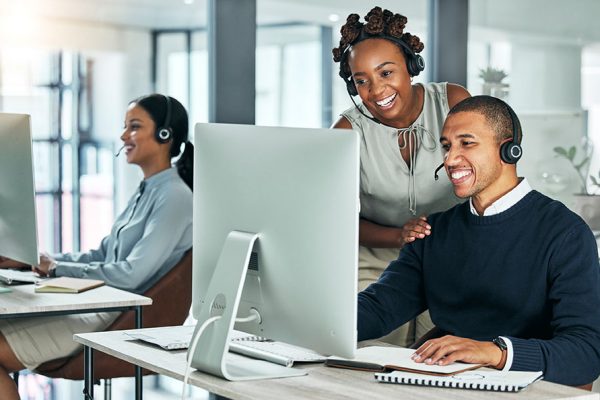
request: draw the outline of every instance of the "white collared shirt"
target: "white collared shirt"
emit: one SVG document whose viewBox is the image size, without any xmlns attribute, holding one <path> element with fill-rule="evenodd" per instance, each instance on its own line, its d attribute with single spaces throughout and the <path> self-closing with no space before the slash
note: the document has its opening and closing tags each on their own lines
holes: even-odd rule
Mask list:
<svg viewBox="0 0 600 400">
<path fill-rule="evenodd" d="M 483 216 L 492 216 L 508 210 L 526 196 L 532 189 L 525 177 L 522 179 L 519 184 L 509 192 L 497 200 L 484 210 Z M 501 336 L 501 337 L 505 342 L 507 346 L 507 358 L 503 371 L 509 371 L 512 365 L 514 353 L 512 343 L 508 338 Z M 470 210 L 473 215 L 479 215 L 473 204 L 472 198 L 469 199 Z"/>
<path fill-rule="evenodd" d="M 483 213 L 483 216 L 490 216 L 498 214 L 509 209 L 517 203 L 529 193 L 532 189 L 526 178 L 522 178 L 520 182 L 517 186 L 486 208 Z M 471 213 L 474 215 L 479 215 L 474 206 L 472 197 L 469 201 Z"/>
</svg>

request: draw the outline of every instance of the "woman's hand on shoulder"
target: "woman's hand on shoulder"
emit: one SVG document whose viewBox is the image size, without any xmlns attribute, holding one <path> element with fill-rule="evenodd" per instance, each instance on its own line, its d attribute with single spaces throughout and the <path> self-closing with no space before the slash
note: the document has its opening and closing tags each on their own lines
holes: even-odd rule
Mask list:
<svg viewBox="0 0 600 400">
<path fill-rule="evenodd" d="M 417 218 L 411 219 L 404 224 L 400 229 L 401 233 L 401 240 L 403 246 L 409 243 L 413 242 L 417 239 L 422 239 L 431 234 L 431 226 L 427 222 L 427 216 L 421 216 Z"/>
<path fill-rule="evenodd" d="M 352 129 L 352 126 L 350 122 L 346 117 L 342 116 L 332 125 L 332 127 L 330 128 L 337 129 Z"/>
<path fill-rule="evenodd" d="M 447 95 L 449 107 L 451 108 L 458 103 L 468 97 L 471 97 L 470 93 L 466 89 L 460 85 L 451 83 L 447 83 Z"/>
</svg>

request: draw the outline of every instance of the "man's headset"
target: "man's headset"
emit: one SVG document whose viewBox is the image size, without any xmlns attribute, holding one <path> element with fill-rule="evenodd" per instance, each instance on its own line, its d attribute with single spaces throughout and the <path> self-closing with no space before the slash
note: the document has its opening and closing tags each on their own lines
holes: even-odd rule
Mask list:
<svg viewBox="0 0 600 400">
<path fill-rule="evenodd" d="M 163 95 L 165 99 L 166 103 L 166 114 L 164 122 L 161 126 L 156 129 L 155 136 L 156 140 L 160 143 L 166 143 L 170 141 L 173 136 L 172 132 L 171 123 L 171 101 L 169 96 Z"/>
<path fill-rule="evenodd" d="M 519 143 L 519 137 L 521 132 L 521 126 L 518 118 L 512 109 L 507 103 L 503 102 L 507 110 L 511 120 L 512 130 L 512 136 L 511 140 L 504 143 L 500 146 L 500 157 L 502 161 L 508 164 L 514 164 L 518 162 L 522 155 L 522 148 Z M 444 167 L 444 162 L 434 171 L 434 179 L 439 180 L 438 171 Z"/>
<path fill-rule="evenodd" d="M 350 96 L 358 96 L 358 91 L 351 75 L 345 72 L 343 66 L 347 61 L 349 50 L 352 46 L 366 39 L 375 39 L 379 38 L 388 40 L 400 46 L 404 51 L 407 68 L 408 73 L 412 76 L 417 76 L 424 70 L 425 66 L 424 60 L 421 55 L 415 53 L 409 45 L 401 39 L 388 35 L 371 35 L 361 32 L 357 39 L 349 46 L 345 50 L 342 56 L 339 74 L 345 82 L 347 90 Z"/>
</svg>

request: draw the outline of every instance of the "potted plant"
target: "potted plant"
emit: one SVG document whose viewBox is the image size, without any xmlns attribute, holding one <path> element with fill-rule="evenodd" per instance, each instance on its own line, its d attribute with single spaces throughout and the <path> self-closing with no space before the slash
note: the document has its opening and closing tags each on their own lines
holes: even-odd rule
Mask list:
<svg viewBox="0 0 600 400">
<path fill-rule="evenodd" d="M 600 231 L 600 194 L 600 171 L 592 173 L 589 172 L 592 151 L 590 145 L 584 147 L 584 150 L 589 149 L 586 154 L 584 153 L 580 160 L 576 162 L 577 156 L 577 149 L 574 145 L 567 149 L 559 146 L 554 148 L 555 155 L 562 158 L 566 159 L 578 175 L 580 182 L 580 193 L 575 194 L 573 208 L 588 224 L 594 230 Z"/>
<path fill-rule="evenodd" d="M 484 95 L 490 95 L 502 99 L 507 97 L 509 85 L 502 82 L 508 75 L 505 71 L 488 66 L 487 68 L 479 70 L 479 77 L 483 79 L 482 91 Z"/>
</svg>

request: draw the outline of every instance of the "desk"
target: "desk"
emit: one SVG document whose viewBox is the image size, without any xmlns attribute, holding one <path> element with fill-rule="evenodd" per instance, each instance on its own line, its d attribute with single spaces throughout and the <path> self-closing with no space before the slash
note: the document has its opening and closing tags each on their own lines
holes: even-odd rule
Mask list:
<svg viewBox="0 0 600 400">
<path fill-rule="evenodd" d="M 12 292 L 0 294 L 0 318 L 6 319 L 13 318 L 90 313 L 131 310 L 135 310 L 135 327 L 142 328 L 142 313 L 141 306 L 152 305 L 152 299 L 108 286 L 104 286 L 76 294 L 46 293 L 34 293 L 34 285 L 11 286 Z M 141 368 L 136 366 L 136 391 L 141 399 L 142 376 Z M 90 370 L 89 378 L 84 380 L 84 394 L 91 393 L 93 398 L 93 382 Z M 84 359 L 88 360 L 92 356 L 89 348 L 84 347 Z"/>
<path fill-rule="evenodd" d="M 424 400 L 451 399 L 478 399 L 485 397 L 492 399 L 558 399 L 599 400 L 600 395 L 574 388 L 542 381 L 534 384 L 520 393 L 483 392 L 474 390 L 448 389 L 377 383 L 371 372 L 353 371 L 326 367 L 321 364 L 312 364 L 301 367 L 308 369 L 308 375 L 300 377 L 254 381 L 230 382 L 195 370 L 190 377 L 190 383 L 221 396 L 233 399 L 284 399 L 288 400 L 323 399 L 368 399 L 379 400 L 395 398 L 418 398 Z M 163 375 L 182 380 L 185 372 L 185 351 L 166 351 L 154 346 L 133 340 L 123 333 L 132 331 L 111 331 L 75 335 L 74 340 L 86 346 L 100 351 Z"/>
</svg>

